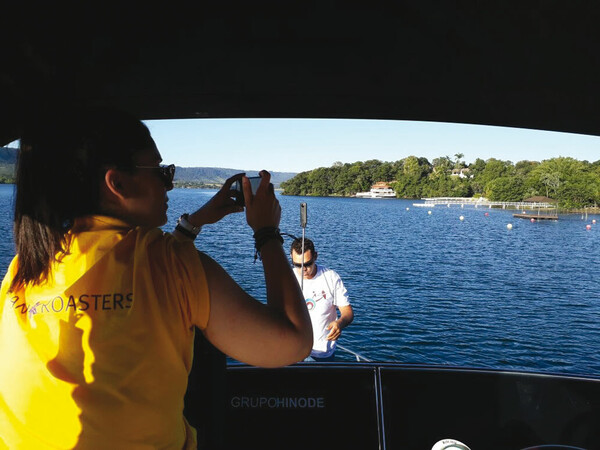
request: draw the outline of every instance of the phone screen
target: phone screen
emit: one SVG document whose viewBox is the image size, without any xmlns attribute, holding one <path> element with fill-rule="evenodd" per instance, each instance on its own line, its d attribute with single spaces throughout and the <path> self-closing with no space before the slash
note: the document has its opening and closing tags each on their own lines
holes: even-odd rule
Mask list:
<svg viewBox="0 0 600 450">
<path fill-rule="evenodd" d="M 260 175 L 255 177 L 248 177 L 251 185 L 252 195 L 256 194 L 256 192 L 260 183 L 261 179 Z"/>
<path fill-rule="evenodd" d="M 235 196 L 236 204 L 244 206 L 245 202 L 241 180 L 235 182 L 232 188 L 236 192 Z M 256 176 L 254 177 L 248 177 L 251 187 L 252 194 L 255 195 L 261 180 L 261 176 Z"/>
</svg>

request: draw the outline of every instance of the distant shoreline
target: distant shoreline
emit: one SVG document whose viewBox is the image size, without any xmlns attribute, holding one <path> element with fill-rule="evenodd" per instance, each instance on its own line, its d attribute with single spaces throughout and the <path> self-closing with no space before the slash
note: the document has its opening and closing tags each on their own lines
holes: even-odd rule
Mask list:
<svg viewBox="0 0 600 450">
<path fill-rule="evenodd" d="M 589 214 L 600 215 L 600 207 L 589 207 L 587 208 L 563 209 L 558 208 L 558 214 Z M 219 190 L 223 184 L 190 185 L 177 185 L 176 183 L 175 188 L 190 189 L 204 189 Z M 330 196 L 326 196 L 323 198 L 356 198 L 353 196 L 349 196 L 334 195 Z M 396 200 L 420 200 L 422 199 L 399 198 Z M 275 191 L 280 193 L 284 191 L 279 187 L 275 187 Z M 0 183 L 0 185 L 14 185 L 14 183 Z M 540 209 L 540 212 L 545 212 L 550 210 Z M 539 210 L 535 209 L 527 211 L 537 212 Z M 319 196 L 304 196 L 307 197 L 321 197 Z M 506 208 L 511 209 L 517 210 L 516 208 Z M 491 209 L 497 209 L 496 207 Z"/>
</svg>

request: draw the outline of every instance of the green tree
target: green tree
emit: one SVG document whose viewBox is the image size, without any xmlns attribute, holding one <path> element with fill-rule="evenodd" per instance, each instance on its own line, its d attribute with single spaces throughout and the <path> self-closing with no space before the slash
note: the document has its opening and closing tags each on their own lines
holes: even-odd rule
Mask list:
<svg viewBox="0 0 600 450">
<path fill-rule="evenodd" d="M 283 193 L 287 195 L 302 195 L 300 196 L 308 195 L 309 187 L 308 180 L 308 176 L 309 172 L 301 172 L 292 178 L 286 181 L 281 183 L 281 188 L 283 189 Z"/>
<path fill-rule="evenodd" d="M 462 153 L 457 153 L 453 156 L 455 156 L 455 160 L 454 167 L 456 169 L 460 169 L 466 167 L 466 166 L 462 160 L 462 159 L 464 156 L 464 154 Z"/>
<path fill-rule="evenodd" d="M 539 165 L 539 162 L 522 160 L 524 161 L 519 161 L 515 166 L 515 173 L 520 176 L 525 177 L 538 165 Z"/>
<path fill-rule="evenodd" d="M 330 181 L 329 173 L 327 168 L 319 168 L 310 172 L 308 176 L 308 183 L 310 187 L 308 194 L 316 196 L 328 196 L 332 191 L 332 187 Z"/>
<path fill-rule="evenodd" d="M 550 198 L 550 194 L 552 191 L 553 196 L 556 196 L 557 191 L 561 183 L 560 178 L 560 174 L 557 172 L 545 172 L 540 174 L 540 182 L 545 186 L 546 190 L 546 196 Z"/>
<path fill-rule="evenodd" d="M 391 184 L 396 192 L 397 196 L 403 198 L 421 198 L 424 181 L 431 169 L 431 166 L 426 158 L 418 158 L 415 156 L 409 156 L 402 161 L 402 169 L 397 172 L 396 177 L 396 182 Z"/>
<path fill-rule="evenodd" d="M 506 177 L 500 177 L 490 181 L 486 186 L 486 191 L 485 193 L 487 198 L 492 201 L 497 201 L 514 202 L 523 200 L 526 189 L 524 181 L 521 177 L 516 176 L 512 177 L 504 176 Z"/>
<path fill-rule="evenodd" d="M 595 170 L 594 165 L 587 162 L 579 161 L 569 157 L 559 157 L 543 161 L 532 169 L 529 174 L 526 181 L 528 188 L 530 192 L 535 192 L 539 195 L 545 195 L 556 199 L 561 207 L 576 207 L 574 205 L 583 205 L 587 203 L 593 202 L 590 190 L 581 182 L 584 180 L 593 187 L 600 176 Z"/>
<path fill-rule="evenodd" d="M 470 185 L 472 190 L 475 194 L 482 194 L 484 193 L 486 181 L 482 175 L 484 172 L 486 166 L 486 162 L 481 158 L 477 158 L 474 163 L 470 164 L 468 168 L 469 168 L 470 181 Z"/>
<path fill-rule="evenodd" d="M 578 179 L 571 179 L 561 184 L 558 190 L 559 206 L 562 208 L 580 208 L 588 206 L 596 206 L 600 200 L 600 179 L 591 173 L 586 173 L 581 175 Z"/>
<path fill-rule="evenodd" d="M 435 158 L 433 165 L 424 157 L 410 156 L 398 161 L 388 162 L 373 160 L 343 164 L 338 161 L 328 168 L 320 168 L 301 173 L 281 184 L 285 195 L 349 195 L 368 190 L 375 181 L 389 181 L 400 198 L 420 198 L 428 196 L 453 196 L 466 197 L 483 194 L 496 201 L 520 201 L 534 195 L 545 195 L 555 198 L 561 207 L 576 208 L 600 204 L 600 160 L 594 163 L 561 157 L 540 162 L 530 161 L 521 161 L 514 165 L 509 161 L 503 161 L 492 158 L 485 161 L 479 158 L 468 167 L 473 178 L 462 178 L 449 175 L 454 164 L 449 157 Z M 460 160 L 460 154 L 456 154 L 456 160 Z"/>
<path fill-rule="evenodd" d="M 352 194 L 351 188 L 352 184 L 352 180 L 349 169 L 352 166 L 349 164 L 345 164 L 340 167 L 334 182 L 333 191 L 338 195 L 342 195 L 346 196 Z"/>
<path fill-rule="evenodd" d="M 453 163 L 447 155 L 442 157 L 434 158 L 432 162 L 433 172 L 440 173 L 445 173 L 450 172 L 453 167 Z"/>
</svg>

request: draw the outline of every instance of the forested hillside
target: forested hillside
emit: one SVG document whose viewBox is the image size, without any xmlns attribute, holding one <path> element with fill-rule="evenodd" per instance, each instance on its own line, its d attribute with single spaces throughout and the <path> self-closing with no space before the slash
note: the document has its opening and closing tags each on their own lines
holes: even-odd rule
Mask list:
<svg viewBox="0 0 600 450">
<path fill-rule="evenodd" d="M 10 183 L 14 183 L 15 171 L 15 166 L 17 157 L 18 149 L 9 147 L 0 147 L 0 184 Z"/>
<path fill-rule="evenodd" d="M 483 196 L 493 201 L 520 201 L 531 196 L 544 196 L 554 198 L 562 208 L 580 208 L 588 206 L 597 206 L 600 202 L 600 160 L 592 163 L 567 157 L 552 158 L 541 162 L 531 161 L 521 161 L 515 164 L 492 158 L 485 161 L 480 159 L 469 165 L 464 163 L 462 154 L 456 154 L 454 160 L 447 156 L 434 159 L 431 163 L 426 158 L 411 156 L 395 162 L 384 162 L 377 160 L 342 164 L 337 162 L 333 166 L 300 173 L 281 185 L 286 195 L 351 196 L 359 192 L 368 191 L 374 182 L 383 181 L 389 182 L 399 198 L 416 199 L 426 197 L 441 197 L 445 196 L 460 197 Z"/>
<path fill-rule="evenodd" d="M 177 167 L 174 180 L 175 187 L 220 187 L 226 179 L 235 174 L 245 171 L 247 176 L 257 176 L 259 172 L 249 170 L 222 168 L 200 167 Z M 284 172 L 271 172 L 271 181 L 277 189 L 282 182 L 288 180 L 296 175 L 296 173 Z"/>
<path fill-rule="evenodd" d="M 258 171 L 245 171 L 241 169 L 218 168 L 204 167 L 177 167 L 174 180 L 175 187 L 220 187 L 226 179 L 233 175 L 244 171 L 249 176 L 254 176 L 258 175 Z M 0 147 L 0 183 L 13 183 L 15 175 L 15 168 L 18 152 L 18 148 Z M 279 189 L 280 183 L 294 177 L 297 173 L 283 172 L 271 172 L 272 179 L 271 180 L 275 187 Z"/>
</svg>

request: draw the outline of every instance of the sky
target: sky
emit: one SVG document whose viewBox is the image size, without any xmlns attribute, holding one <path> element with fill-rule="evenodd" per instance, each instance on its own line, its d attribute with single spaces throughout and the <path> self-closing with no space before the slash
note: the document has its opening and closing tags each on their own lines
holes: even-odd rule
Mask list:
<svg viewBox="0 0 600 450">
<path fill-rule="evenodd" d="M 300 172 L 322 167 L 331 167 L 335 162 L 350 163 L 375 159 L 388 162 L 400 160 L 408 156 L 426 157 L 430 162 L 436 157 L 449 156 L 453 161 L 457 153 L 464 154 L 463 160 L 468 164 L 479 158 L 486 160 L 492 158 L 517 162 L 523 160 L 540 161 L 560 156 L 571 157 L 592 162 L 600 159 L 600 137 L 574 134 L 490 126 L 407 121 L 350 119 L 191 119 L 187 120 L 163 120 L 145 121 L 157 144 L 165 163 L 173 163 L 181 167 L 215 167 L 245 170 L 267 170 L 281 172 Z"/>
<path fill-rule="evenodd" d="M 376 159 L 387 162 L 397 161 L 409 156 L 425 157 L 431 162 L 438 157 L 448 156 L 454 161 L 456 154 L 463 153 L 462 160 L 469 164 L 480 158 L 484 160 L 494 158 L 515 163 L 523 160 L 538 161 L 561 156 L 594 162 L 600 159 L 600 137 L 585 135 L 503 127 L 476 125 L 409 121 L 351 119 L 188 119 L 145 121 L 157 144 L 165 163 L 185 167 L 214 167 L 253 171 L 264 170 L 295 173 L 331 166 L 336 162 L 347 163 Z M 19 146 L 17 142 L 8 145 Z"/>
</svg>

